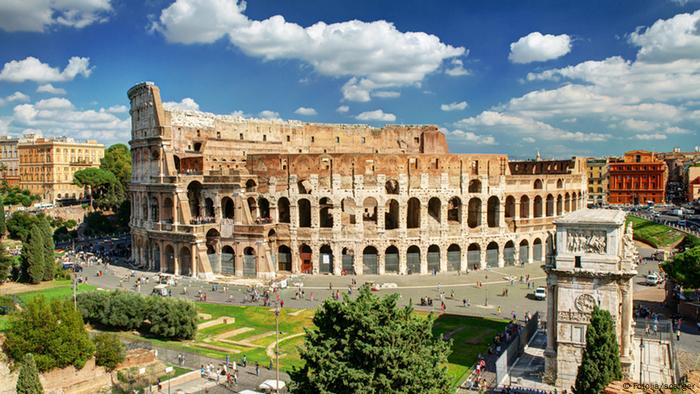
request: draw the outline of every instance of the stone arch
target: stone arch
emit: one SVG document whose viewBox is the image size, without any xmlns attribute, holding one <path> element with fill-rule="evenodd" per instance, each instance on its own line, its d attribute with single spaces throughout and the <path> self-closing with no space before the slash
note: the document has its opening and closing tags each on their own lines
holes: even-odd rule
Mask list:
<svg viewBox="0 0 700 394">
<path fill-rule="evenodd" d="M 292 256 L 291 249 L 286 245 L 279 245 L 277 252 L 278 271 L 283 271 L 292 272 Z"/>
<path fill-rule="evenodd" d="M 399 206 L 398 200 L 394 199 L 389 199 L 386 204 L 385 211 L 385 229 L 388 230 L 397 229 L 399 226 L 400 217 Z"/>
<path fill-rule="evenodd" d="M 208 230 L 205 236 L 206 237 L 207 255 L 212 271 L 216 272 L 220 272 L 219 261 L 219 256 L 217 251 L 219 246 L 220 234 L 218 230 L 213 228 Z"/>
<path fill-rule="evenodd" d="M 538 190 L 543 189 L 543 183 L 541 179 L 537 179 L 534 181 L 533 188 L 533 189 Z"/>
<path fill-rule="evenodd" d="M 159 207 L 159 203 L 157 197 L 153 196 L 151 199 L 151 221 L 155 222 L 159 222 L 160 220 Z"/>
<path fill-rule="evenodd" d="M 498 266 L 500 250 L 498 245 L 494 240 L 487 245 L 486 252 L 486 257 L 487 267 L 493 268 Z"/>
<path fill-rule="evenodd" d="M 378 220 L 378 205 L 377 200 L 373 197 L 366 197 L 363 202 L 363 222 L 368 223 L 368 222 L 376 225 Z"/>
<path fill-rule="evenodd" d="M 482 185 L 480 180 L 474 179 L 469 181 L 468 188 L 468 192 L 471 193 L 481 193 L 482 191 Z"/>
<path fill-rule="evenodd" d="M 173 223 L 173 213 L 174 215 L 173 208 L 173 200 L 169 197 L 165 197 L 163 201 L 163 205 L 162 220 L 166 222 L 167 223 Z"/>
<path fill-rule="evenodd" d="M 529 204 L 530 206 L 530 200 L 528 196 L 527 195 L 523 195 L 520 199 L 520 217 L 521 219 L 525 218 L 529 218 L 530 214 L 530 209 Z"/>
<path fill-rule="evenodd" d="M 258 209 L 259 217 L 269 220 L 270 216 L 270 204 L 268 199 L 263 197 L 259 197 L 258 200 Z"/>
<path fill-rule="evenodd" d="M 428 211 L 429 225 L 439 226 L 441 222 L 441 203 L 440 199 L 436 197 L 431 197 L 428 203 Z"/>
<path fill-rule="evenodd" d="M 534 218 L 538 218 L 543 216 L 543 208 L 542 197 L 538 195 L 534 198 L 533 211 L 533 216 Z"/>
<path fill-rule="evenodd" d="M 196 217 L 200 216 L 200 203 L 202 188 L 202 184 L 197 181 L 193 181 L 188 184 L 187 189 L 187 194 L 190 210 L 190 214 L 192 217 Z"/>
<path fill-rule="evenodd" d="M 543 255 L 542 242 L 540 238 L 535 238 L 533 242 L 533 260 L 536 261 L 542 261 L 543 259 Z"/>
<path fill-rule="evenodd" d="M 309 199 L 303 198 L 298 200 L 297 204 L 298 208 L 299 223 L 299 227 L 311 227 L 311 205 Z"/>
<path fill-rule="evenodd" d="M 468 246 L 467 255 L 467 262 L 469 268 L 474 270 L 480 268 L 481 262 L 481 249 L 480 245 L 476 243 L 473 243 Z"/>
<path fill-rule="evenodd" d="M 354 261 L 354 250 L 347 248 L 342 248 L 342 259 L 341 266 L 343 274 L 355 274 Z"/>
<path fill-rule="evenodd" d="M 482 215 L 481 210 L 482 212 L 482 204 L 481 199 L 475 197 L 470 199 L 468 205 L 468 226 L 471 228 L 476 228 L 481 226 Z"/>
<path fill-rule="evenodd" d="M 165 265 L 165 272 L 171 274 L 175 274 L 175 254 L 173 246 L 171 244 L 167 244 L 164 249 Z"/>
<path fill-rule="evenodd" d="M 301 273 L 311 273 L 313 269 L 313 265 L 312 260 L 313 254 L 312 250 L 310 246 L 304 243 L 299 248 L 299 253 L 301 264 Z"/>
<path fill-rule="evenodd" d="M 222 218 L 227 219 L 234 219 L 235 211 L 235 206 L 232 198 L 228 197 L 224 197 L 221 201 L 221 206 Z"/>
<path fill-rule="evenodd" d="M 461 199 L 456 196 L 451 198 L 448 202 L 447 217 L 448 223 L 461 223 L 462 219 L 462 206 Z"/>
<path fill-rule="evenodd" d="M 407 205 L 407 214 L 406 227 L 410 229 L 413 228 L 420 228 L 421 222 L 421 204 L 419 198 L 413 197 L 408 200 Z"/>
<path fill-rule="evenodd" d="M 378 274 L 378 252 L 376 247 L 370 245 L 364 248 L 363 253 L 363 274 L 368 275 L 374 275 Z"/>
<path fill-rule="evenodd" d="M 247 203 L 251 216 L 253 220 L 257 220 L 260 217 L 258 211 L 258 206 L 257 202 L 255 198 L 251 196 L 247 198 Z"/>
<path fill-rule="evenodd" d="M 567 212 L 571 212 L 571 197 L 568 191 L 565 193 L 564 202 L 564 211 Z"/>
<path fill-rule="evenodd" d="M 341 202 L 341 225 L 352 225 L 356 224 L 356 205 L 354 199 L 349 197 L 345 197 Z"/>
<path fill-rule="evenodd" d="M 495 196 L 491 196 L 487 202 L 487 221 L 488 227 L 499 227 L 500 223 L 499 224 L 500 210 L 500 202 L 499 198 Z"/>
<path fill-rule="evenodd" d="M 406 259 L 407 267 L 407 274 L 421 273 L 421 255 L 420 257 L 421 252 L 419 247 L 415 245 L 412 245 L 407 248 L 407 255 Z"/>
<path fill-rule="evenodd" d="M 400 258 L 399 255 L 399 251 L 397 247 L 391 244 L 385 251 L 385 273 L 398 273 L 400 264 L 399 263 Z"/>
<path fill-rule="evenodd" d="M 385 186 L 385 190 L 386 194 L 392 194 L 396 195 L 399 194 L 399 182 L 393 179 L 390 179 L 386 181 Z"/>
<path fill-rule="evenodd" d="M 205 216 L 211 218 L 213 218 L 215 214 L 214 211 L 214 207 L 213 200 L 210 198 L 206 198 L 205 201 Z"/>
<path fill-rule="evenodd" d="M 180 275 L 185 276 L 193 276 L 193 268 L 190 248 L 186 246 L 182 246 L 179 253 L 180 271 Z"/>
<path fill-rule="evenodd" d="M 245 184 L 246 192 L 255 192 L 257 187 L 256 181 L 252 179 L 248 179 Z"/>
<path fill-rule="evenodd" d="M 320 227 L 325 228 L 333 228 L 333 203 L 331 199 L 327 197 L 320 198 L 319 207 L 319 221 Z"/>
<path fill-rule="evenodd" d="M 278 221 L 281 223 L 290 223 L 291 214 L 290 213 L 290 204 L 289 199 L 285 197 L 280 197 L 277 202 L 278 216 Z"/>
<path fill-rule="evenodd" d="M 554 216 L 554 211 L 555 205 L 554 198 L 552 194 L 548 194 L 546 198 L 546 216 L 549 217 Z"/>
<path fill-rule="evenodd" d="M 333 251 L 330 245 L 325 244 L 320 247 L 319 252 L 319 273 L 333 273 L 334 264 L 334 260 Z"/>
<path fill-rule="evenodd" d="M 452 244 L 448 246 L 447 253 L 447 271 L 459 271 L 461 267 L 461 247 L 457 244 Z"/>
<path fill-rule="evenodd" d="M 257 258 L 255 249 L 251 247 L 245 247 L 243 255 L 243 277 L 257 277 Z"/>
<path fill-rule="evenodd" d="M 433 273 L 440 272 L 440 249 L 438 245 L 433 244 L 429 246 L 427 253 L 428 272 Z"/>
<path fill-rule="evenodd" d="M 505 218 L 509 218 L 511 219 L 515 218 L 516 208 L 516 202 L 514 197 L 512 196 L 508 196 L 506 197 L 505 206 Z"/>
<path fill-rule="evenodd" d="M 558 179 L 557 182 L 556 187 L 559 189 L 563 188 L 563 181 L 562 179 Z"/>
<path fill-rule="evenodd" d="M 556 215 L 562 215 L 563 205 L 562 195 L 560 193 L 557 197 L 556 202 Z"/>
<path fill-rule="evenodd" d="M 223 247 L 221 253 L 221 273 L 225 275 L 235 275 L 235 252 L 232 246 L 227 245 Z"/>
<path fill-rule="evenodd" d="M 515 249 L 514 242 L 510 240 L 505 243 L 503 250 L 504 262 L 505 266 L 513 266 L 516 264 L 515 259 Z"/>
<path fill-rule="evenodd" d="M 524 239 L 520 241 L 519 248 L 519 263 L 524 264 L 528 263 L 530 251 L 529 250 L 529 245 L 528 240 Z"/>
</svg>

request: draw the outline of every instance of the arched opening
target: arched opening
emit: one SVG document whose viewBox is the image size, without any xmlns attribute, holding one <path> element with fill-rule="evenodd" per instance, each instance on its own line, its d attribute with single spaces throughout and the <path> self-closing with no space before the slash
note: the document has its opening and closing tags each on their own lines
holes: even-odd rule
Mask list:
<svg viewBox="0 0 700 394">
<path fill-rule="evenodd" d="M 530 202 L 529 197 L 525 195 L 523 195 L 520 200 L 520 217 L 521 219 L 525 218 L 529 218 L 530 212 L 530 206 L 529 208 Z"/>
<path fill-rule="evenodd" d="M 420 200 L 414 197 L 413 197 L 408 200 L 407 207 L 407 229 L 417 228 L 421 227 L 420 226 L 420 212 L 421 208 Z"/>
<path fill-rule="evenodd" d="M 527 240 L 523 240 L 520 242 L 519 249 L 519 259 L 521 264 L 524 264 L 528 263 L 529 257 L 529 245 Z"/>
<path fill-rule="evenodd" d="M 174 257 L 175 257 L 174 249 L 172 245 L 166 245 L 165 250 L 165 261 L 166 263 L 165 268 L 165 272 L 171 274 L 175 274 L 175 261 Z"/>
<path fill-rule="evenodd" d="M 261 197 L 258 200 L 258 206 L 259 216 L 263 221 L 264 222 L 271 222 L 270 217 L 270 204 L 268 199 Z"/>
<path fill-rule="evenodd" d="M 498 267 L 499 253 L 499 245 L 495 242 L 491 242 L 487 245 L 486 256 L 487 267 L 493 268 Z"/>
<path fill-rule="evenodd" d="M 163 205 L 162 220 L 166 223 L 173 223 L 173 202 L 171 198 L 167 197 L 163 200 Z"/>
<path fill-rule="evenodd" d="M 200 201 L 202 189 L 202 184 L 196 181 L 193 181 L 188 185 L 187 190 L 187 196 L 189 204 L 190 210 L 190 214 L 192 218 L 199 217 L 200 215 Z"/>
<path fill-rule="evenodd" d="M 300 194 L 310 194 L 312 190 L 310 182 L 306 180 L 302 180 L 297 182 L 298 192 Z"/>
<path fill-rule="evenodd" d="M 511 219 L 515 218 L 516 208 L 516 202 L 514 197 L 509 195 L 506 199 L 505 204 L 505 218 L 507 218 Z"/>
<path fill-rule="evenodd" d="M 288 246 L 284 245 L 280 245 L 278 248 L 278 271 L 282 271 L 291 272 L 292 270 L 292 257 L 291 250 Z"/>
<path fill-rule="evenodd" d="M 482 185 L 480 181 L 475 179 L 469 182 L 468 187 L 468 192 L 471 193 L 481 193 L 482 191 Z"/>
<path fill-rule="evenodd" d="M 487 204 L 487 215 L 488 227 L 499 227 L 500 223 L 499 224 L 500 208 L 500 202 L 497 196 L 493 196 L 488 199 Z"/>
<path fill-rule="evenodd" d="M 541 239 L 537 238 L 533 241 L 533 260 L 539 262 L 543 260 L 543 256 L 542 243 Z"/>
<path fill-rule="evenodd" d="M 193 276 L 192 266 L 192 262 L 191 253 L 189 247 L 183 246 L 180 250 L 179 260 L 180 264 L 180 275 L 185 276 Z"/>
<path fill-rule="evenodd" d="M 555 252 L 554 251 L 555 248 L 553 236 L 549 234 L 546 239 L 545 244 L 545 256 L 548 257 L 554 256 Z"/>
<path fill-rule="evenodd" d="M 243 264 L 243 277 L 257 277 L 257 259 L 255 250 L 251 247 L 247 247 L 244 249 Z"/>
<path fill-rule="evenodd" d="M 468 246 L 467 259 L 468 267 L 473 270 L 479 269 L 481 264 L 481 253 L 480 244 L 473 243 Z"/>
<path fill-rule="evenodd" d="M 542 199 L 541 196 L 536 196 L 534 200 L 534 209 L 533 216 L 536 218 L 542 217 L 543 211 L 542 203 Z"/>
<path fill-rule="evenodd" d="M 158 272 L 159 272 L 161 268 L 160 253 L 160 248 L 158 244 L 154 243 L 153 242 L 152 250 L 152 254 L 153 264 L 152 269 Z"/>
<path fill-rule="evenodd" d="M 515 261 L 515 249 L 513 241 L 509 241 L 505 244 L 503 252 L 504 256 L 504 262 L 505 266 L 515 266 L 516 262 Z"/>
<path fill-rule="evenodd" d="M 546 198 L 546 216 L 549 217 L 554 216 L 554 197 L 550 194 L 548 194 Z"/>
<path fill-rule="evenodd" d="M 374 275 L 378 274 L 378 254 L 377 249 L 373 246 L 366 246 L 363 251 L 363 274 L 368 275 Z"/>
<path fill-rule="evenodd" d="M 299 249 L 299 253 L 301 264 L 301 272 L 308 274 L 312 273 L 313 266 L 312 261 L 312 249 L 307 244 L 302 244 Z"/>
<path fill-rule="evenodd" d="M 329 198 L 325 197 L 321 199 L 319 205 L 319 217 L 320 227 L 325 228 L 333 228 L 333 202 Z"/>
<path fill-rule="evenodd" d="M 448 205 L 447 216 L 448 224 L 456 224 L 461 223 L 462 213 L 461 211 L 462 209 L 461 199 L 458 197 L 454 197 L 449 200 Z"/>
<path fill-rule="evenodd" d="M 399 273 L 399 252 L 396 246 L 391 245 L 387 248 L 385 252 L 385 273 Z"/>
<path fill-rule="evenodd" d="M 385 209 L 385 229 L 388 230 L 397 229 L 399 226 L 399 205 L 398 201 L 394 199 L 387 200 L 387 203 Z"/>
<path fill-rule="evenodd" d="M 174 160 L 174 165 L 177 173 L 181 173 L 181 166 L 180 159 L 177 155 L 173 156 Z"/>
<path fill-rule="evenodd" d="M 227 219 L 234 219 L 235 211 L 234 203 L 232 199 L 229 197 L 225 197 L 221 199 L 222 213 L 222 218 Z"/>
<path fill-rule="evenodd" d="M 227 245 L 222 248 L 221 259 L 221 273 L 224 275 L 235 275 L 235 253 L 232 247 Z"/>
<path fill-rule="evenodd" d="M 365 225 L 372 225 L 376 226 L 377 222 L 377 200 L 372 197 L 369 197 L 364 200 L 363 205 L 363 221 Z"/>
<path fill-rule="evenodd" d="M 257 185 L 255 181 L 252 179 L 248 179 L 250 180 L 247 180 L 245 185 L 246 191 L 247 192 L 255 192 L 256 190 Z"/>
<path fill-rule="evenodd" d="M 576 193 L 574 193 L 576 192 L 572 193 L 572 211 L 574 211 L 578 209 L 578 197 Z"/>
<path fill-rule="evenodd" d="M 571 198 L 569 192 L 565 193 L 564 202 L 564 208 L 565 212 L 570 212 L 571 210 Z"/>
<path fill-rule="evenodd" d="M 558 179 L 557 182 L 556 187 L 559 189 L 563 188 L 563 183 L 562 179 Z"/>
<path fill-rule="evenodd" d="M 290 223 L 290 204 L 289 200 L 285 197 L 279 198 L 277 203 L 278 211 L 278 219 L 280 223 Z"/>
<path fill-rule="evenodd" d="M 158 199 L 156 197 L 152 197 L 151 200 L 151 221 L 154 222 L 159 222 L 160 220 Z"/>
<path fill-rule="evenodd" d="M 389 179 L 391 180 L 387 180 L 385 184 L 385 188 L 386 194 L 399 194 L 399 185 L 397 181 L 393 179 Z"/>
<path fill-rule="evenodd" d="M 320 250 L 319 259 L 319 273 L 333 273 L 333 251 L 329 245 L 326 244 L 321 246 Z"/>
<path fill-rule="evenodd" d="M 439 226 L 441 222 L 441 203 L 440 199 L 436 197 L 431 197 L 428 203 L 429 226 Z"/>
<path fill-rule="evenodd" d="M 562 215 L 563 203 L 562 196 L 560 195 L 557 196 L 556 205 L 556 214 L 558 215 Z"/>
<path fill-rule="evenodd" d="M 354 250 L 347 248 L 342 248 L 342 268 L 343 274 L 355 274 L 354 261 Z"/>
<path fill-rule="evenodd" d="M 440 272 L 440 250 L 439 246 L 433 244 L 429 246 L 427 254 L 428 270 L 429 272 L 434 273 Z"/>
<path fill-rule="evenodd" d="M 477 198 L 470 198 L 468 205 L 468 226 L 471 228 L 476 228 L 481 226 L 481 220 L 482 220 L 481 216 L 482 204 L 481 199 Z"/>
<path fill-rule="evenodd" d="M 211 228 L 206 234 L 207 256 L 213 272 L 220 272 L 219 261 L 217 251 L 220 238 L 220 234 L 218 230 Z"/>
<path fill-rule="evenodd" d="M 304 198 L 297 201 L 297 205 L 298 205 L 299 227 L 306 228 L 311 227 L 311 208 L 310 201 Z"/>
<path fill-rule="evenodd" d="M 341 225 L 356 225 L 356 204 L 352 198 L 346 198 L 341 201 Z"/>
<path fill-rule="evenodd" d="M 251 218 L 256 222 L 259 217 L 258 210 L 258 206 L 255 198 L 250 196 L 247 200 L 247 204 L 251 215 Z"/>
<path fill-rule="evenodd" d="M 450 244 L 447 250 L 447 271 L 459 271 L 461 266 L 461 247 L 457 244 Z"/>
<path fill-rule="evenodd" d="M 537 190 L 544 188 L 543 187 L 543 185 L 542 180 L 538 179 L 537 178 L 534 182 L 533 188 Z"/>
<path fill-rule="evenodd" d="M 210 198 L 206 198 L 205 201 L 205 216 L 208 218 L 213 218 L 215 215 L 213 200 Z"/>
<path fill-rule="evenodd" d="M 407 274 L 416 274 L 421 272 L 420 249 L 418 246 L 412 245 L 407 250 L 407 255 L 406 259 L 407 267 Z"/>
</svg>

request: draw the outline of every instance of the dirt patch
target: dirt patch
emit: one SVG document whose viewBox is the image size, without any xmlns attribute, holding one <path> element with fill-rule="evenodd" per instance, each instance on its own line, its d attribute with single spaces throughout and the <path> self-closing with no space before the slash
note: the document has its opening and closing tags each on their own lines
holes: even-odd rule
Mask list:
<svg viewBox="0 0 700 394">
<path fill-rule="evenodd" d="M 272 342 L 266 349 L 266 355 L 272 360 L 275 356 L 275 348 L 276 342 Z M 301 336 L 305 335 L 305 333 L 298 333 L 280 339 L 277 343 L 280 343 L 287 340 Z M 281 354 L 278 356 L 282 357 L 287 354 Z"/>
<path fill-rule="evenodd" d="M 219 351 L 223 352 L 234 353 L 240 353 L 240 351 L 236 349 L 233 349 L 225 347 L 218 346 L 213 344 L 201 343 L 196 343 L 195 346 L 202 348 Z"/>
<path fill-rule="evenodd" d="M 235 318 L 230 317 L 226 316 L 224 316 L 217 319 L 201 323 L 197 326 L 199 330 L 214 326 L 221 324 L 230 324 L 235 322 Z"/>
<path fill-rule="evenodd" d="M 273 335 L 275 335 L 275 332 L 270 331 L 268 332 L 267 332 L 252 336 L 240 342 L 247 342 L 252 344 L 254 342 L 259 339 L 260 339 Z"/>
<path fill-rule="evenodd" d="M 198 313 L 197 315 L 198 319 L 203 320 L 209 320 L 213 317 L 209 314 L 203 313 Z"/>
<path fill-rule="evenodd" d="M 305 309 L 300 309 L 294 312 L 289 313 L 288 316 L 297 316 L 305 311 Z"/>
<path fill-rule="evenodd" d="M 245 333 L 254 330 L 253 328 L 249 327 L 241 327 L 236 329 L 228 331 L 225 332 L 215 336 L 215 337 L 211 338 L 216 341 L 225 340 L 228 338 L 234 337 L 243 333 Z"/>
<path fill-rule="evenodd" d="M 35 285 L 13 282 L 9 282 L 5 283 L 0 288 L 0 295 L 7 295 L 41 290 L 49 288 L 55 287 L 55 284 L 49 281 L 43 282 Z"/>
</svg>

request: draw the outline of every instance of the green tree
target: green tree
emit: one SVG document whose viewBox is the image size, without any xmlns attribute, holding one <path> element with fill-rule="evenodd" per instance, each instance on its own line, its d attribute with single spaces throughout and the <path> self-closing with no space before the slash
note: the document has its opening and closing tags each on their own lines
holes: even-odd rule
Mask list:
<svg viewBox="0 0 700 394">
<path fill-rule="evenodd" d="M 297 393 L 378 393 L 391 392 L 414 393 L 448 393 L 447 359 L 451 342 L 432 336 L 433 316 L 424 317 L 414 314 L 410 306 L 402 308 L 397 306 L 398 295 L 394 294 L 380 298 L 373 295 L 365 285 L 355 301 L 346 296 L 342 301 L 328 300 L 317 310 L 313 320 L 316 328 L 306 330 L 305 343 L 300 355 L 305 364 L 291 373 L 290 392 Z"/>
<path fill-rule="evenodd" d="M 37 195 L 32 195 L 29 191 L 25 189 L 21 189 L 17 187 L 10 187 L 4 179 L 0 187 L 0 198 L 2 198 L 3 203 L 10 206 L 15 205 L 21 204 L 23 206 L 28 207 L 35 201 L 40 201 L 41 197 Z"/>
<path fill-rule="evenodd" d="M 7 251 L 4 245 L 0 245 L 0 284 L 5 282 L 9 278 L 13 268 L 14 262 L 13 258 Z"/>
<path fill-rule="evenodd" d="M 53 280 L 57 270 L 58 270 L 55 257 L 55 245 L 53 239 L 53 230 L 46 216 L 41 216 L 39 222 L 39 228 L 42 234 L 44 257 L 44 271 L 43 280 L 46 281 Z"/>
<path fill-rule="evenodd" d="M 22 279 L 25 281 L 36 284 L 42 281 L 44 277 L 44 273 L 46 265 L 45 260 L 44 244 L 43 235 L 39 228 L 36 224 L 31 227 L 29 237 L 27 241 L 23 243 L 20 259 L 21 259 Z"/>
<path fill-rule="evenodd" d="M 22 211 L 15 211 L 7 222 L 7 226 L 10 238 L 26 242 L 28 238 L 30 230 L 32 226 L 38 224 L 41 215 L 35 215 Z"/>
<path fill-rule="evenodd" d="M 682 253 L 676 254 L 672 260 L 668 261 L 662 265 L 664 271 L 673 279 L 684 287 L 693 288 L 700 288 L 700 246 L 697 246 Z"/>
<path fill-rule="evenodd" d="M 7 231 L 7 228 L 5 215 L 4 204 L 2 200 L 0 200 L 0 238 L 4 238 L 5 235 Z"/>
<path fill-rule="evenodd" d="M 38 370 L 32 354 L 28 352 L 24 357 L 23 361 L 21 365 L 16 387 L 16 394 L 43 394 L 44 392 L 39 376 Z"/>
<path fill-rule="evenodd" d="M 110 172 L 115 175 L 115 176 L 122 186 L 123 190 L 127 190 L 128 185 L 131 177 L 131 153 L 127 145 L 123 144 L 113 144 L 105 152 L 104 158 L 101 161 L 100 168 Z"/>
<path fill-rule="evenodd" d="M 90 198 L 90 206 L 94 208 L 105 209 L 116 209 L 125 199 L 125 191 L 122 185 L 112 172 L 99 168 L 87 168 L 75 172 L 73 183 L 78 186 L 89 189 L 88 194 Z"/>
<path fill-rule="evenodd" d="M 88 359 L 94 354 L 95 348 L 87 333 L 81 315 L 69 300 L 54 300 L 49 302 L 42 296 L 37 296 L 30 300 L 19 313 L 11 316 L 4 345 L 7 354 L 15 360 L 21 360 L 25 354 L 32 353 L 39 371 L 43 372 L 56 368 L 62 368 L 72 365 L 79 369 L 83 367 Z"/>
<path fill-rule="evenodd" d="M 596 394 L 602 392 L 603 388 L 613 381 L 622 379 L 622 371 L 617 338 L 612 318 L 609 312 L 596 306 L 593 310 L 586 334 L 586 346 L 584 350 L 581 363 L 578 369 L 576 382 L 574 388 L 574 394 Z"/>
<path fill-rule="evenodd" d="M 197 327 L 197 313 L 193 303 L 177 299 L 154 297 L 146 298 L 147 306 L 147 317 L 150 322 L 149 333 L 153 335 L 166 338 L 181 339 L 190 339 L 194 338 Z"/>
<path fill-rule="evenodd" d="M 96 364 L 105 367 L 108 371 L 112 371 L 120 363 L 124 361 L 126 354 L 125 347 L 116 335 L 112 333 L 101 333 L 94 336 Z"/>
</svg>

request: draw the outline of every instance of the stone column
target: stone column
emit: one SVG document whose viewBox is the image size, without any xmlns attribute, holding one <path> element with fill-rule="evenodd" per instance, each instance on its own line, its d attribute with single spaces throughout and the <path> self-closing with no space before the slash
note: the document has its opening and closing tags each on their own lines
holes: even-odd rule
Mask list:
<svg viewBox="0 0 700 394">
<path fill-rule="evenodd" d="M 488 228 L 488 200 L 481 199 L 481 222 L 479 228 L 483 231 Z"/>
<path fill-rule="evenodd" d="M 174 274 L 176 275 L 180 275 L 180 271 L 179 250 L 176 245 L 174 248 L 173 255 Z"/>
<path fill-rule="evenodd" d="M 480 269 L 485 269 L 487 266 L 487 252 L 486 245 L 482 243 L 480 245 L 479 243 L 480 249 Z"/>
<path fill-rule="evenodd" d="M 378 271 L 377 271 L 379 275 L 383 275 L 385 272 L 385 253 L 381 250 L 378 248 L 377 252 L 378 260 Z"/>
<path fill-rule="evenodd" d="M 382 234 L 385 230 L 385 206 L 383 205 L 378 202 L 377 209 L 377 232 Z"/>
<path fill-rule="evenodd" d="M 333 254 L 333 269 L 332 273 L 337 276 L 341 275 L 342 269 L 342 249 L 343 249 L 341 245 L 335 244 L 337 245 L 332 246 Z M 335 213 L 334 215 L 334 226 L 335 224 Z"/>
<path fill-rule="evenodd" d="M 503 228 L 507 227 L 506 226 L 505 217 L 505 200 L 500 199 L 502 200 L 499 200 L 499 206 L 498 223 L 498 227 Z"/>
<path fill-rule="evenodd" d="M 502 247 L 499 243 L 498 246 L 498 267 L 503 267 L 505 264 L 505 245 L 504 243 Z"/>
<path fill-rule="evenodd" d="M 399 249 L 399 274 L 407 274 L 407 248 L 400 248 L 396 247 Z"/>
<path fill-rule="evenodd" d="M 622 293 L 621 330 L 621 359 L 623 364 L 632 362 L 630 355 L 632 354 L 631 344 L 632 334 L 631 330 L 633 322 L 633 306 L 631 290 L 631 283 L 632 279 L 627 280 L 622 280 L 619 285 Z"/>
<path fill-rule="evenodd" d="M 440 255 L 439 272 L 447 272 L 447 251 L 448 245 L 442 245 L 440 249 Z"/>
<path fill-rule="evenodd" d="M 420 255 L 420 273 L 423 274 L 429 273 L 428 269 L 427 254 L 428 249 L 428 245 L 424 245 L 426 246 L 421 246 Z"/>
<path fill-rule="evenodd" d="M 513 255 L 514 265 L 520 265 L 519 251 L 520 247 L 519 244 L 515 244 L 514 242 L 514 251 Z"/>
</svg>

